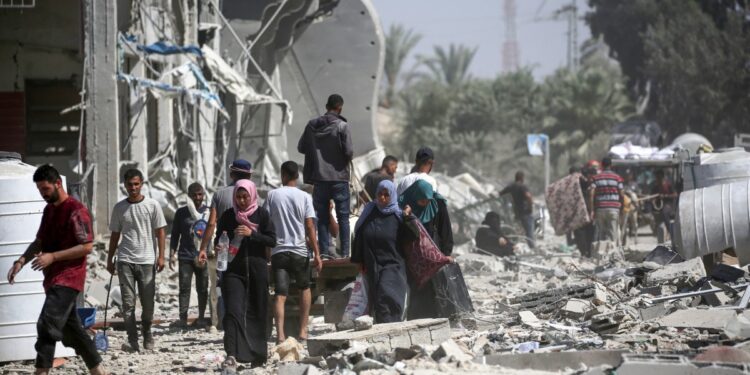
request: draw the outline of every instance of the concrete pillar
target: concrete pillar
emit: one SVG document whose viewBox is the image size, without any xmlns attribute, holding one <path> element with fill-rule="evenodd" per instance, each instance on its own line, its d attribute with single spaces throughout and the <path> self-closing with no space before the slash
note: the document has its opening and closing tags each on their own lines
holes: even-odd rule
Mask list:
<svg viewBox="0 0 750 375">
<path fill-rule="evenodd" d="M 85 37 L 85 53 L 88 65 L 86 115 L 86 145 L 85 160 L 87 165 L 95 165 L 93 177 L 93 195 L 91 211 L 93 216 L 95 234 L 100 235 L 107 233 L 112 208 L 118 199 L 119 171 L 119 132 L 117 94 L 117 85 L 115 78 L 118 57 L 116 49 L 117 29 L 117 0 L 85 0 Z"/>
<path fill-rule="evenodd" d="M 147 126 L 149 113 L 146 108 L 147 97 L 145 91 L 140 93 L 135 90 L 130 90 L 129 101 L 129 112 L 128 129 L 130 130 L 129 139 L 129 159 L 137 163 L 139 169 L 148 180 L 148 155 Z M 137 60 L 129 74 L 138 77 L 146 77 L 146 68 L 144 62 Z M 123 141 L 127 142 L 127 139 Z"/>
</svg>

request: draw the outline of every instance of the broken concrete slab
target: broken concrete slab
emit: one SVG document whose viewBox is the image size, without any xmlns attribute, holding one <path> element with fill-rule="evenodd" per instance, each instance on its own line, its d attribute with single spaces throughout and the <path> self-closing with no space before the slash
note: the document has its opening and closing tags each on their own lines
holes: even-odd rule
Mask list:
<svg viewBox="0 0 750 375">
<path fill-rule="evenodd" d="M 658 319 L 655 321 L 665 327 L 684 328 L 690 328 L 716 330 L 723 330 L 728 321 L 735 317 L 736 313 L 734 310 L 722 309 L 702 309 L 691 308 L 687 309 L 679 310 Z"/>
<path fill-rule="evenodd" d="M 438 361 L 444 358 L 447 358 L 447 361 L 454 361 L 458 362 L 469 361 L 473 359 L 473 356 L 465 351 L 454 341 L 449 339 L 441 343 L 436 351 L 431 356 L 434 360 Z"/>
<path fill-rule="evenodd" d="M 360 331 L 367 330 L 372 328 L 374 323 L 374 319 L 370 316 L 365 315 L 367 316 L 362 316 L 355 319 L 354 322 L 354 328 L 356 331 Z"/>
<path fill-rule="evenodd" d="M 750 370 L 748 364 L 710 362 L 691 362 L 687 357 L 678 355 L 645 355 L 625 354 L 623 357 L 623 364 L 615 371 L 619 375 L 641 375 L 645 374 L 676 375 L 721 374 L 747 374 Z"/>
<path fill-rule="evenodd" d="M 529 326 L 534 328 L 538 328 L 542 326 L 542 325 L 541 321 L 537 318 L 535 314 L 529 311 L 522 311 L 518 313 L 521 323 Z"/>
<path fill-rule="evenodd" d="M 750 315 L 747 311 L 742 314 L 732 316 L 726 322 L 724 328 L 724 332 L 729 339 L 745 340 L 750 338 Z"/>
<path fill-rule="evenodd" d="M 658 318 L 666 315 L 668 311 L 664 303 L 659 303 L 652 306 L 647 307 L 639 309 L 639 312 L 641 320 L 646 321 Z"/>
<path fill-rule="evenodd" d="M 309 364 L 291 363 L 282 363 L 279 367 L 277 371 L 277 375 L 316 375 L 321 373 L 316 367 Z"/>
<path fill-rule="evenodd" d="M 710 362 L 733 363 L 750 363 L 750 354 L 743 350 L 737 348 L 726 346 L 715 346 L 707 349 L 702 353 L 698 354 L 693 360 L 697 362 Z"/>
<path fill-rule="evenodd" d="M 694 258 L 684 262 L 668 264 L 660 268 L 645 274 L 643 284 L 646 286 L 654 286 L 668 284 L 677 285 L 678 287 L 691 285 L 698 280 L 706 276 L 706 271 L 701 258 Z"/>
<path fill-rule="evenodd" d="M 593 367 L 605 365 L 615 367 L 620 365 L 622 361 L 622 355 L 627 352 L 623 350 L 614 350 L 608 351 L 598 350 L 596 351 L 580 351 L 537 353 L 511 354 L 500 354 L 478 357 L 473 362 L 489 365 L 522 370 L 551 371 L 561 371 L 566 369 L 576 369 Z"/>
<path fill-rule="evenodd" d="M 579 320 L 585 320 L 593 314 L 595 307 L 590 301 L 579 299 L 570 299 L 563 308 L 562 311 L 563 315 L 569 318 Z"/>
<path fill-rule="evenodd" d="M 448 319 L 421 319 L 410 321 L 393 323 L 377 324 L 368 330 L 358 331 L 346 330 L 309 338 L 307 343 L 309 354 L 313 356 L 323 355 L 324 356 L 349 347 L 355 341 L 361 341 L 373 346 L 378 350 L 391 351 L 397 347 L 410 347 L 414 345 L 427 344 L 436 345 L 450 338 L 451 333 Z"/>
</svg>

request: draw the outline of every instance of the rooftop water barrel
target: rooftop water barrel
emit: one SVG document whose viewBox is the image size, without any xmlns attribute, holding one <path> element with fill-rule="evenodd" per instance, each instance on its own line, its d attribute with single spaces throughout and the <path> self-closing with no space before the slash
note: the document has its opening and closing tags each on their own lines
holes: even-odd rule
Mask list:
<svg viewBox="0 0 750 375">
<path fill-rule="evenodd" d="M 750 264 L 750 205 L 750 180 L 741 181 L 684 191 L 680 196 L 677 220 L 678 225 L 675 230 L 675 244 L 679 253 L 687 259 L 718 252 L 731 248 L 735 249 L 740 265 Z"/>
<path fill-rule="evenodd" d="M 712 153 L 705 153 L 697 155 L 692 158 L 692 163 L 685 164 L 683 172 L 683 181 L 684 190 L 689 190 L 723 184 L 750 179 L 750 154 L 742 148 L 731 148 Z"/>
<path fill-rule="evenodd" d="M 17 276 L 14 285 L 9 285 L 6 275 L 15 260 L 24 253 L 30 243 L 34 241 L 46 203 L 40 195 L 33 180 L 34 167 L 23 163 L 18 153 L 0 152 L 0 233 L 0 362 L 24 360 L 30 360 L 36 357 L 34 346 L 37 337 L 36 323 L 45 298 L 44 290 L 42 286 L 43 276 L 41 272 L 32 270 L 28 262 Z M 58 357 L 75 355 L 74 351 L 59 344 L 54 355 Z"/>
</svg>

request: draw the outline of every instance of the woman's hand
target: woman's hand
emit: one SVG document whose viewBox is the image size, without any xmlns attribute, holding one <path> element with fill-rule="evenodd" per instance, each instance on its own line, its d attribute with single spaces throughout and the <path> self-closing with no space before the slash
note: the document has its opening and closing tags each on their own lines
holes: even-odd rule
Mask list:
<svg viewBox="0 0 750 375">
<path fill-rule="evenodd" d="M 239 235 L 241 236 L 248 237 L 252 235 L 252 230 L 246 226 L 242 225 L 239 225 L 234 231 L 235 235 Z"/>
<path fill-rule="evenodd" d="M 410 216 L 412 212 L 412 208 L 408 205 L 406 205 L 403 210 L 403 214 L 406 216 Z"/>
</svg>

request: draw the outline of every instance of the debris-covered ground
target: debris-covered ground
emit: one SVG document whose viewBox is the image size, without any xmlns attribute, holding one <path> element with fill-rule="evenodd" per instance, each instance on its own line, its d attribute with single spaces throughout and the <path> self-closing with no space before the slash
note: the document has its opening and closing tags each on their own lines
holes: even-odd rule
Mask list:
<svg viewBox="0 0 750 375">
<path fill-rule="evenodd" d="M 738 267 L 720 265 L 707 274 L 699 258 L 684 261 L 666 248 L 658 248 L 651 237 L 641 237 L 638 244 L 621 253 L 611 250 L 599 260 L 581 258 L 576 250 L 564 245 L 564 238 L 548 236 L 534 253 L 527 249 L 513 259 L 502 259 L 472 251 L 470 243 L 459 247 L 454 254 L 460 264 L 474 304 L 475 312 L 450 321 L 438 320 L 390 325 L 377 325 L 368 330 L 335 332 L 335 325 L 323 323 L 323 317 L 312 318 L 310 339 L 304 346 L 291 339 L 276 348 L 269 340 L 270 362 L 263 368 L 239 368 L 237 372 L 245 374 L 313 374 L 317 373 L 420 374 L 445 373 L 473 374 L 494 373 L 598 373 L 617 367 L 617 373 L 652 373 L 664 368 L 684 373 L 721 367 L 724 373 L 749 373 L 750 347 L 743 342 L 750 337 L 750 314 L 732 307 L 747 302 L 742 300 L 747 273 Z M 114 373 L 220 373 L 220 364 L 224 357 L 221 332 L 210 333 L 198 328 L 182 329 L 170 326 L 177 316 L 177 293 L 176 272 L 167 270 L 158 275 L 157 312 L 155 328 L 156 349 L 130 355 L 119 350 L 125 339 L 124 331 L 109 331 L 110 350 L 103 355 L 105 366 Z M 107 274 L 101 259 L 91 258 L 87 304 L 103 306 L 106 293 Z M 4 374 L 33 372 L 33 362 L 3 364 L 0 368 Z M 83 363 L 78 359 L 68 359 L 55 373 L 86 373 Z M 119 317 L 118 308 L 110 310 L 110 320 Z M 111 298 L 118 299 L 115 286 Z M 97 321 L 104 319 L 100 310 Z"/>
</svg>

